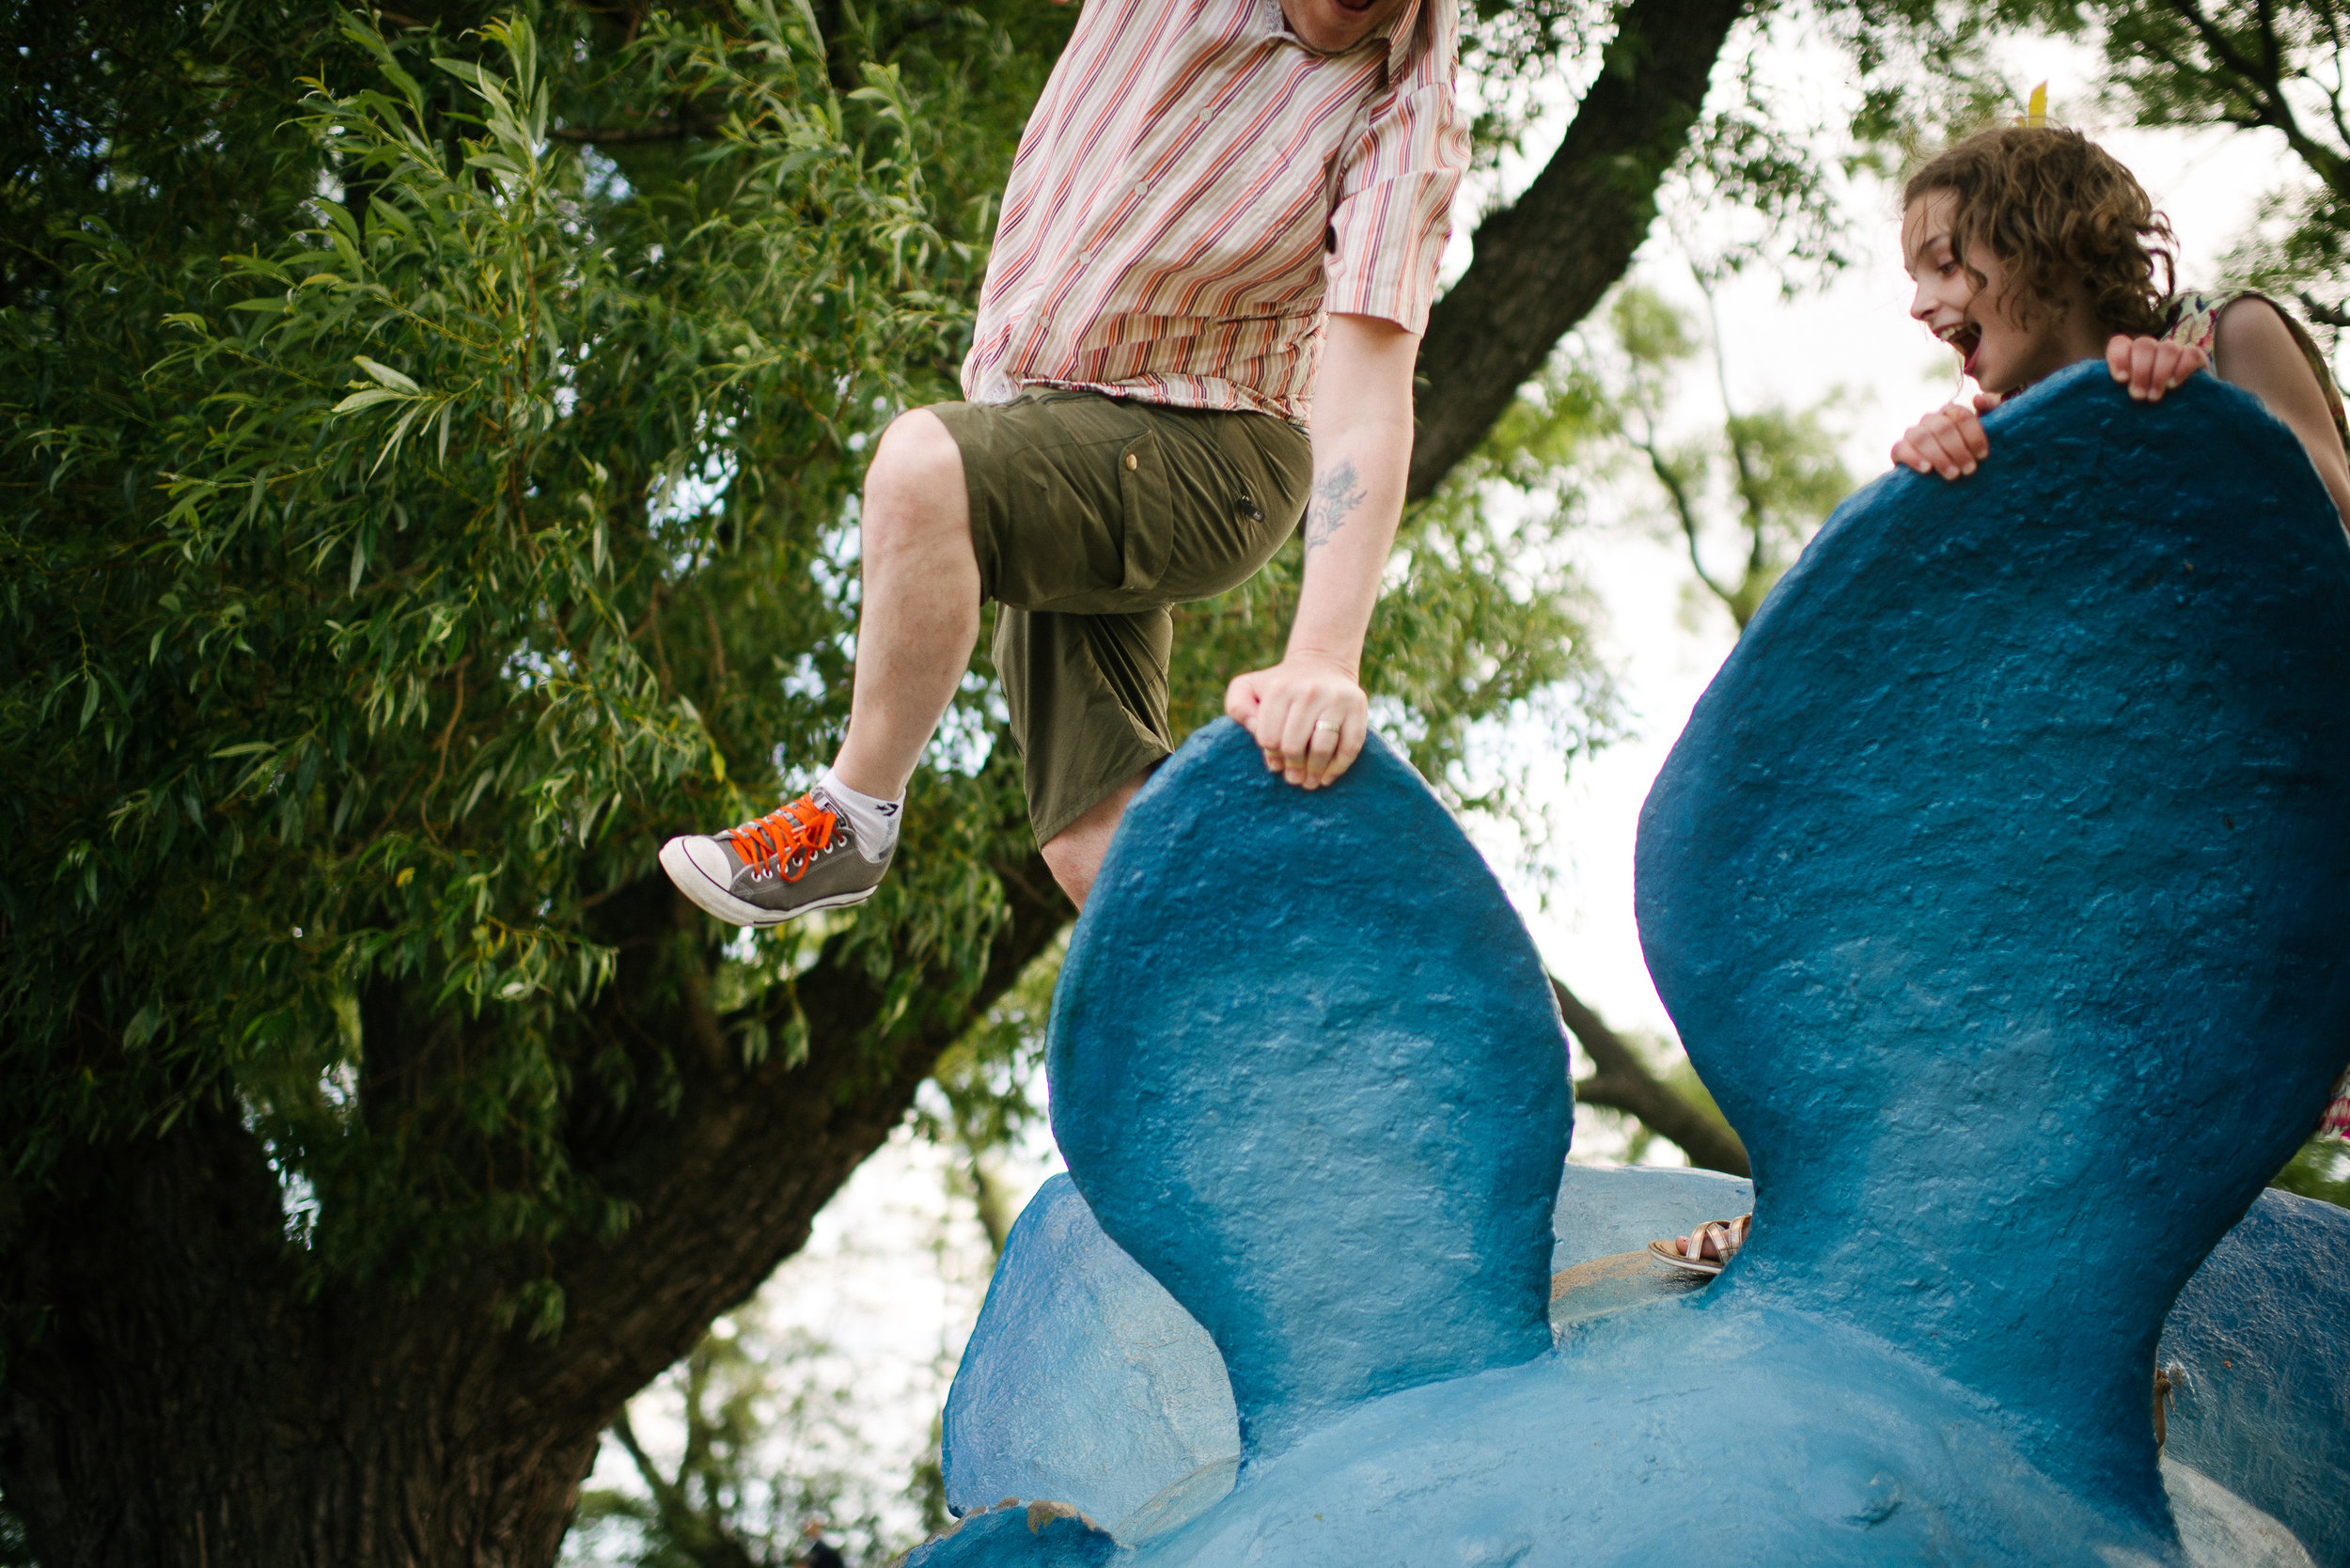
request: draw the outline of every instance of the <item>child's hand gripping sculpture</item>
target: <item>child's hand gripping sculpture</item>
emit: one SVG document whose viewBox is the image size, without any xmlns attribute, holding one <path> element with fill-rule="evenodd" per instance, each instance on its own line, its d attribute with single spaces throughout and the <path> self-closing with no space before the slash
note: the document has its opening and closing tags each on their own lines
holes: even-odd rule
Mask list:
<svg viewBox="0 0 2350 1568">
<path fill-rule="evenodd" d="M 1892 462 L 1922 474 L 1936 472 L 1949 480 L 1971 474 L 1990 451 L 1980 416 L 2005 400 L 2002 394 L 1978 393 L 1968 402 L 1954 402 L 1929 414 L 1904 432 L 1891 450 Z M 2199 347 L 2147 336 L 2115 335 L 2107 345 L 2106 360 L 2116 382 L 2123 384 L 2135 400 L 2154 401 L 2209 365 L 2208 355 Z"/>
</svg>

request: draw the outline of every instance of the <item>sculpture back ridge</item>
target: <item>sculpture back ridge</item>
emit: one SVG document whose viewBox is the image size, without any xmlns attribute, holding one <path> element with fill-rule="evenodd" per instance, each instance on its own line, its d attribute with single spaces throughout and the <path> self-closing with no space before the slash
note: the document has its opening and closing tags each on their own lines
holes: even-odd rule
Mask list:
<svg viewBox="0 0 2350 1568">
<path fill-rule="evenodd" d="M 1338 1408 L 1401 1388 L 1528 1359 L 1548 1348 L 1549 1215 L 1571 1122 L 1563 1031 L 1537 954 L 1499 887 L 1439 802 L 1402 759 L 1375 738 L 1346 778 L 1308 794 L 1268 774 L 1245 731 L 1222 722 L 1194 739 L 1134 802 L 1073 940 L 1054 1005 L 1050 1061 L 1055 1131 L 1077 1184 L 1104 1230 L 1208 1328 L 1226 1358 L 1246 1455 L 1276 1450 Z"/>
<path fill-rule="evenodd" d="M 1652 969 L 1692 1058 L 1748 1145 L 1759 1184 L 1758 1239 L 1707 1305 L 1824 1309 L 1896 1343 L 1995 1404 L 2026 1453 L 2071 1485 L 2152 1491 L 2146 1388 L 2161 1317 L 2183 1283 L 2311 1127 L 2350 1036 L 2350 547 L 2294 438 L 2245 396 L 2204 376 L 2150 409 L 2085 365 L 1993 415 L 1994 463 L 1958 485 L 1899 472 L 1847 502 L 1775 595 L 1699 706 L 1644 808 L 1638 856 L 1639 921 Z"/>
</svg>

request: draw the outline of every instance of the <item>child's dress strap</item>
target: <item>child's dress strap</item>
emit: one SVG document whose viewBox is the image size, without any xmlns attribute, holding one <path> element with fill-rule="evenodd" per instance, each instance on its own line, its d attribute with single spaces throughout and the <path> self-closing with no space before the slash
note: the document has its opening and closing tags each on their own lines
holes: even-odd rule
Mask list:
<svg viewBox="0 0 2350 1568">
<path fill-rule="evenodd" d="M 2257 291 L 2247 290 L 2219 296 L 2192 290 L 2172 296 L 2162 338 L 2200 348 L 2216 362 L 2216 335 L 2218 317 L 2228 306 L 2245 299 L 2258 299 L 2269 305 L 2283 321 L 2310 366 L 2328 403 L 2334 426 L 2344 446 L 2345 453 L 2350 455 L 2350 416 L 2345 416 L 2344 401 L 2325 353 L 2303 324 L 2282 305 Z"/>
<path fill-rule="evenodd" d="M 2325 1113 L 2319 1128 L 2319 1136 L 2350 1140 L 2350 1071 L 2346 1071 L 2342 1078 L 2337 1081 L 2333 1097 Z"/>
</svg>

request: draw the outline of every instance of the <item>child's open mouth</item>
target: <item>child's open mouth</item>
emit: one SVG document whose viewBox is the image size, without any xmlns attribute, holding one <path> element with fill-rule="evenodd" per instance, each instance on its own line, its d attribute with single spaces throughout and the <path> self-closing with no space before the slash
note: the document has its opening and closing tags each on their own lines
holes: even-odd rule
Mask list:
<svg viewBox="0 0 2350 1568">
<path fill-rule="evenodd" d="M 1970 377 L 1974 375 L 1976 356 L 1981 345 L 1981 332 L 1970 323 L 1961 323 L 1941 334 L 1943 340 L 1963 357 L 1962 372 Z"/>
</svg>

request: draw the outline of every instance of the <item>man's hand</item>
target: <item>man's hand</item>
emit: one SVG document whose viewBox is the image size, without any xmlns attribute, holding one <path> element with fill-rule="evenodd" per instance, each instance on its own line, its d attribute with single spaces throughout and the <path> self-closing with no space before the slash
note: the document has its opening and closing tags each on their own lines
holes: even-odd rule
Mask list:
<svg viewBox="0 0 2350 1568">
<path fill-rule="evenodd" d="M 2133 400 L 2154 401 L 2209 364 L 2208 357 L 2201 348 L 2151 337 L 2118 335 L 2109 339 L 2106 357 L 2113 380 L 2125 385 Z"/>
<path fill-rule="evenodd" d="M 1286 782 L 1310 790 L 1338 779 L 1359 755 L 1368 730 L 1368 701 L 1352 670 L 1332 660 L 1292 651 L 1278 666 L 1236 676 L 1227 688 L 1226 713 L 1249 731 L 1261 747 L 1269 770 L 1282 774 Z"/>
<path fill-rule="evenodd" d="M 1988 457 L 1988 443 L 1979 416 L 2000 403 L 1998 394 L 1979 393 L 1967 403 L 1953 403 L 1932 413 L 1907 430 L 1890 450 L 1892 461 L 1922 474 L 1938 471 L 1946 480 L 1973 474 L 1979 463 Z"/>
</svg>

